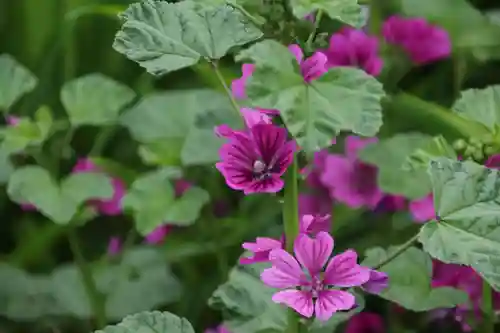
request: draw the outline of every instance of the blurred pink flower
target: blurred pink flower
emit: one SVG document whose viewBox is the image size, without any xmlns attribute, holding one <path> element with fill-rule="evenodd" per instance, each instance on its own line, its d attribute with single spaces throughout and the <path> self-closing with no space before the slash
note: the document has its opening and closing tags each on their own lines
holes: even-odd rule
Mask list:
<svg viewBox="0 0 500 333">
<path fill-rule="evenodd" d="M 500 169 L 500 154 L 495 154 L 497 155 L 493 155 L 488 158 L 484 165 L 489 168 L 494 169 Z"/>
<path fill-rule="evenodd" d="M 121 239 L 118 237 L 112 237 L 109 239 L 107 253 L 110 256 L 114 256 L 121 252 L 122 248 L 122 246 Z"/>
<path fill-rule="evenodd" d="M 294 250 L 295 257 L 282 249 L 271 250 L 269 257 L 273 267 L 264 270 L 261 275 L 261 279 L 268 287 L 285 289 L 274 294 L 272 300 L 277 303 L 285 304 L 307 318 L 315 317 L 322 321 L 327 321 L 336 311 L 349 310 L 355 306 L 355 297 L 349 292 L 328 287 L 331 286 L 346 288 L 359 286 L 369 280 L 369 270 L 357 264 L 357 255 L 355 251 L 348 250 L 331 258 L 334 243 L 332 238 L 327 232 L 319 232 L 314 239 L 305 234 L 300 234 L 295 241 Z"/>
<path fill-rule="evenodd" d="M 325 163 L 324 170 L 320 177 L 322 184 L 328 188 L 332 198 L 347 205 L 352 208 L 359 208 L 364 206 L 373 209 L 379 204 L 384 196 L 377 183 L 377 179 L 378 169 L 374 166 L 362 162 L 358 157 L 358 151 L 368 144 L 377 142 L 377 138 L 372 138 L 364 139 L 354 136 L 347 136 L 345 144 L 345 155 L 329 154 L 325 159 Z"/>
<path fill-rule="evenodd" d="M 345 333 L 385 333 L 386 330 L 383 319 L 379 314 L 368 312 L 362 312 L 357 314 L 356 314 L 350 318 L 345 329 Z"/>
<path fill-rule="evenodd" d="M 24 203 L 20 204 L 20 206 L 23 211 L 37 211 L 36 205 L 35 207 L 33 204 L 27 203 Z"/>
<path fill-rule="evenodd" d="M 20 117 L 12 116 L 7 116 L 6 119 L 7 124 L 10 126 L 15 126 L 19 123 L 21 119 Z"/>
<path fill-rule="evenodd" d="M 275 193 L 280 191 L 283 187 L 284 183 L 281 177 L 292 162 L 296 145 L 294 141 L 287 141 L 287 132 L 285 128 L 280 127 L 270 124 L 258 124 L 246 131 L 234 131 L 232 136 L 226 137 L 228 141 L 221 147 L 220 152 L 221 161 L 216 163 L 216 167 L 224 177 L 228 186 L 233 189 L 238 190 L 242 190 L 245 194 L 260 193 Z"/>
<path fill-rule="evenodd" d="M 409 205 L 409 209 L 412 216 L 415 221 L 419 223 L 424 223 L 436 218 L 432 192 L 426 196 L 422 198 L 410 201 Z"/>
<path fill-rule="evenodd" d="M 387 42 L 393 44 L 397 45 L 406 51 L 413 62 L 417 64 L 425 64 L 445 58 L 450 56 L 452 49 L 451 41 L 448 32 L 439 26 L 433 25 L 422 18 L 406 18 L 398 16 L 392 16 L 384 22 L 382 30 L 383 35 Z"/>
<path fill-rule="evenodd" d="M 304 55 L 302 49 L 297 44 L 293 44 L 288 47 L 290 51 L 295 57 L 300 67 L 302 76 L 306 82 L 310 82 L 313 80 L 317 79 L 327 72 L 326 63 L 327 65 L 327 57 L 324 53 L 316 51 L 312 56 L 304 59 Z"/>
<path fill-rule="evenodd" d="M 167 235 L 172 231 L 174 226 L 169 223 L 171 222 L 165 222 L 164 224 L 155 228 L 152 232 L 145 236 L 146 243 L 151 244 L 161 244 L 164 240 Z M 181 196 L 191 187 L 192 187 L 192 183 L 184 179 L 177 179 L 174 183 L 175 196 L 177 198 Z"/>
<path fill-rule="evenodd" d="M 324 52 L 328 59 L 327 68 L 341 66 L 352 66 L 361 68 L 367 73 L 374 76 L 379 75 L 382 70 L 383 64 L 383 60 L 379 55 L 378 40 L 376 37 L 367 35 L 364 31 L 354 29 L 349 27 L 345 27 L 339 32 L 334 34 L 330 37 L 329 48 Z"/>
<path fill-rule="evenodd" d="M 210 329 L 207 329 L 203 332 L 206 333 L 232 333 L 227 329 L 222 325 L 222 324 L 218 326 L 218 327 Z"/>
<path fill-rule="evenodd" d="M 111 177 L 111 181 L 113 188 L 113 194 L 112 198 L 105 200 L 89 200 L 89 204 L 94 206 L 100 213 L 111 216 L 120 215 L 122 211 L 122 207 L 121 202 L 126 192 L 126 186 L 123 181 L 115 177 Z M 89 173 L 102 172 L 102 170 L 97 166 L 88 158 L 83 158 L 78 160 L 72 171 L 74 173 Z"/>
</svg>

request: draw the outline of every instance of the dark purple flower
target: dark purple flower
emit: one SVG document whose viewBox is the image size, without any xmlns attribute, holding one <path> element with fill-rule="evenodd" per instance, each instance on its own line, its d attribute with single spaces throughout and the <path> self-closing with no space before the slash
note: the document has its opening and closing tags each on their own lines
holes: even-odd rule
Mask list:
<svg viewBox="0 0 500 333">
<path fill-rule="evenodd" d="M 370 275 L 369 279 L 366 283 L 361 286 L 363 290 L 364 290 L 369 293 L 375 294 L 379 294 L 381 292 L 386 288 L 387 288 L 389 282 L 389 278 L 387 274 L 386 273 L 370 269 Z"/>
</svg>

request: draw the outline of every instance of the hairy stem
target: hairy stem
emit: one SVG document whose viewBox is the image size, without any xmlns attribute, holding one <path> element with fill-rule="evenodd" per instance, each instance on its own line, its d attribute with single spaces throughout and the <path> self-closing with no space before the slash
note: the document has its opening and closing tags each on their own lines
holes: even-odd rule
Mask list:
<svg viewBox="0 0 500 333">
<path fill-rule="evenodd" d="M 483 319 L 483 333 L 494 333 L 494 324 L 495 326 L 494 317 L 494 313 L 492 295 L 492 289 L 488 282 L 483 279 L 482 284 L 482 309 L 484 314 Z"/>
<path fill-rule="evenodd" d="M 219 81 L 227 95 L 233 107 L 241 118 L 240 107 L 236 101 L 224 78 L 218 67 L 218 65 L 216 61 L 211 61 L 210 63 L 212 67 L 212 68 L 216 75 Z"/>
<path fill-rule="evenodd" d="M 298 182 L 297 178 L 298 170 L 297 159 L 295 156 L 293 162 L 289 168 L 286 175 L 284 194 L 283 219 L 286 243 L 286 248 L 288 252 L 293 252 L 293 244 L 299 232 L 298 196 Z M 288 322 L 286 333 L 300 333 L 300 324 L 298 316 L 293 309 L 289 309 Z"/>
<path fill-rule="evenodd" d="M 85 259 L 77 236 L 76 229 L 73 227 L 68 230 L 68 240 L 77 266 L 80 272 L 82 279 L 95 319 L 97 328 L 102 328 L 106 325 L 107 321 L 106 319 L 105 304 L 103 296 L 98 290 L 93 276 L 91 267 L 88 264 Z"/>
<path fill-rule="evenodd" d="M 379 269 L 390 262 L 396 258 L 404 252 L 415 243 L 418 239 L 419 234 L 417 233 L 405 243 L 402 245 L 394 252 L 390 255 L 384 260 L 374 267 L 372 268 L 376 270 L 378 270 Z"/>
</svg>

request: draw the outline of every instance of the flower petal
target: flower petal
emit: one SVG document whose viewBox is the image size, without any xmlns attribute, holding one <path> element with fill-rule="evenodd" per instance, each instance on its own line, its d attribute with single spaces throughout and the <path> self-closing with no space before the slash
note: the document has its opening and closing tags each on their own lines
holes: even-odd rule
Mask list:
<svg viewBox="0 0 500 333">
<path fill-rule="evenodd" d="M 299 64 L 301 64 L 303 60 L 303 52 L 300 47 L 300 46 L 296 44 L 293 44 L 288 46 L 289 51 L 293 54 Z"/>
<path fill-rule="evenodd" d="M 305 234 L 300 234 L 294 242 L 294 252 L 297 259 L 303 267 L 307 268 L 307 269 L 311 275 L 315 275 L 321 271 L 328 260 L 333 250 L 334 242 L 331 236 L 326 232 L 319 232 L 314 239 Z"/>
<path fill-rule="evenodd" d="M 370 274 L 369 269 L 361 266 L 357 264 L 357 253 L 352 250 L 348 250 L 332 258 L 325 271 L 324 284 L 333 285 L 339 287 L 352 287 L 361 285 L 369 280 Z"/>
<path fill-rule="evenodd" d="M 351 294 L 345 291 L 337 290 L 324 290 L 319 292 L 318 297 L 315 303 L 315 314 L 317 319 L 321 321 L 327 321 L 335 312 L 345 310 L 349 310 L 355 306 L 355 297 Z"/>
<path fill-rule="evenodd" d="M 272 297 L 272 299 L 275 303 L 284 304 L 293 309 L 297 312 L 303 316 L 308 318 L 312 317 L 314 310 L 312 295 L 310 293 L 298 290 L 286 290 L 275 293 Z"/>
<path fill-rule="evenodd" d="M 244 265 L 249 264 L 260 262 L 264 262 L 269 261 L 269 255 L 270 251 L 274 249 L 278 249 L 282 248 L 282 242 L 271 238 L 262 237 L 258 237 L 255 243 L 247 242 L 243 243 L 242 247 L 247 250 L 254 253 L 249 257 L 244 258 L 240 258 L 239 262 Z"/>
<path fill-rule="evenodd" d="M 273 249 L 268 256 L 273 266 L 270 268 L 264 270 L 261 274 L 261 280 L 268 286 L 276 288 L 286 288 L 298 286 L 305 280 L 305 276 L 299 264 L 294 257 L 283 249 Z"/>
<path fill-rule="evenodd" d="M 370 273 L 369 280 L 361 286 L 363 290 L 364 290 L 369 293 L 376 294 L 378 294 L 388 287 L 389 279 L 388 275 L 386 273 L 377 271 L 372 269 L 370 269 Z"/>
</svg>

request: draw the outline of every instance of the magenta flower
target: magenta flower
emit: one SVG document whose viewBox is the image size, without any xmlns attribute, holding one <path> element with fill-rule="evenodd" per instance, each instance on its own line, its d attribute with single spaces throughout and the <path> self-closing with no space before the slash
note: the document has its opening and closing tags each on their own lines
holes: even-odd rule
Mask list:
<svg viewBox="0 0 500 333">
<path fill-rule="evenodd" d="M 321 182 L 329 189 L 332 198 L 347 205 L 352 208 L 359 208 L 365 206 L 374 209 L 380 202 L 384 196 L 377 183 L 377 179 L 378 169 L 374 166 L 365 163 L 359 160 L 357 154 L 358 150 L 371 143 L 377 142 L 376 138 L 363 139 L 355 136 L 350 136 L 346 138 L 345 147 L 345 156 L 336 154 L 329 154 L 325 159 L 325 166 L 324 171 L 320 177 Z"/>
<path fill-rule="evenodd" d="M 484 165 L 488 168 L 493 169 L 500 169 L 500 154 L 495 154 L 497 155 L 493 155 L 488 158 Z"/>
<path fill-rule="evenodd" d="M 422 18 L 406 18 L 398 16 L 392 16 L 384 22 L 382 30 L 383 35 L 387 42 L 393 44 L 397 45 L 403 49 L 409 56 L 414 63 L 419 64 L 425 64 L 439 60 L 450 56 L 452 47 L 450 38 L 446 30 L 440 27 L 431 24 Z"/>
<path fill-rule="evenodd" d="M 109 239 L 107 253 L 110 256 L 114 256 L 120 253 L 122 249 L 122 245 L 121 240 L 119 237 L 112 237 Z"/>
<path fill-rule="evenodd" d="M 386 331 L 382 316 L 375 313 L 367 312 L 362 312 L 357 314 L 350 318 L 345 329 L 345 333 L 385 333 Z"/>
<path fill-rule="evenodd" d="M 388 287 L 389 282 L 389 278 L 387 274 L 383 272 L 378 271 L 371 269 L 369 269 L 369 280 L 361 286 L 363 290 L 364 290 L 369 293 L 376 294 L 378 294 Z"/>
<path fill-rule="evenodd" d="M 207 329 L 203 332 L 206 333 L 232 333 L 229 330 L 222 325 L 219 325 L 218 327 L 210 329 Z"/>
<path fill-rule="evenodd" d="M 350 66 L 359 67 L 369 74 L 375 76 L 379 75 L 382 70 L 383 64 L 383 59 L 379 56 L 378 38 L 367 35 L 364 31 L 354 29 L 349 27 L 345 27 L 340 32 L 336 33 L 331 36 L 328 49 L 324 51 L 327 57 L 328 62 L 327 64 L 328 68 L 340 66 Z"/>
<path fill-rule="evenodd" d="M 329 233 L 331 228 L 331 217 L 328 213 L 324 215 L 305 215 L 301 217 L 299 228 L 299 232 L 310 235 L 315 235 L 322 231 Z"/>
<path fill-rule="evenodd" d="M 146 243 L 151 244 L 162 244 L 165 238 L 173 229 L 173 225 L 169 222 L 165 222 L 164 224 L 155 228 L 152 232 L 145 236 Z M 182 179 L 177 179 L 174 183 L 175 198 L 178 198 L 183 195 L 185 191 L 192 187 L 192 183 L 186 180 Z"/>
<path fill-rule="evenodd" d="M 436 218 L 432 192 L 430 194 L 422 198 L 410 201 L 409 206 L 409 210 L 414 220 L 419 223 L 424 223 Z"/>
<path fill-rule="evenodd" d="M 395 212 L 403 210 L 406 208 L 406 198 L 402 196 L 386 194 L 379 203 L 375 210 L 377 211 L 388 212 Z"/>
<path fill-rule="evenodd" d="M 346 291 L 331 288 L 334 287 L 346 288 L 363 285 L 369 278 L 369 270 L 357 264 L 357 254 L 352 250 L 348 250 L 334 257 L 328 262 L 333 250 L 334 243 L 332 238 L 327 232 L 319 232 L 314 239 L 305 234 L 300 234 L 295 241 L 294 248 L 295 257 L 281 249 L 272 250 L 269 257 L 273 267 L 264 270 L 261 275 L 261 280 L 267 285 L 274 288 L 287 288 L 276 293 L 271 297 L 274 302 L 284 304 L 292 308 L 300 314 L 308 318 L 313 316 L 322 321 L 327 321 L 336 311 L 349 310 L 355 306 L 355 297 Z"/>
<path fill-rule="evenodd" d="M 126 192 L 126 185 L 119 178 L 111 178 L 111 182 L 113 189 L 113 194 L 112 198 L 103 200 L 90 200 L 89 204 L 95 207 L 101 214 L 112 216 L 121 214 L 122 211 L 121 202 Z M 102 172 L 100 168 L 93 163 L 90 159 L 84 158 L 78 160 L 72 171 L 73 173 L 98 172 Z"/>
<path fill-rule="evenodd" d="M 327 72 L 326 63 L 327 65 L 327 56 L 321 52 L 315 52 L 311 57 L 304 59 L 304 55 L 302 49 L 297 44 L 293 44 L 288 47 L 290 51 L 294 55 L 296 59 L 299 64 L 304 81 L 309 82 L 316 79 L 320 77 Z"/>
<path fill-rule="evenodd" d="M 255 65 L 253 64 L 243 64 L 242 67 L 242 76 L 238 79 L 232 81 L 232 92 L 234 97 L 238 99 L 243 99 L 247 98 L 246 89 L 246 83 L 249 77 L 251 77 L 255 69 Z"/>
<path fill-rule="evenodd" d="M 283 187 L 284 183 L 281 177 L 292 162 L 294 153 L 296 149 L 296 145 L 294 141 L 287 141 L 287 130 L 271 124 L 256 124 L 247 131 L 234 131 L 232 136 L 228 137 L 228 142 L 221 147 L 220 153 L 221 161 L 216 164 L 217 169 L 221 172 L 225 179 L 228 186 L 236 190 L 243 190 L 245 194 L 258 193 L 275 193 L 280 191 Z"/>
<path fill-rule="evenodd" d="M 7 124 L 10 126 L 15 126 L 19 123 L 21 119 L 20 117 L 12 116 L 7 116 L 6 119 Z"/>
</svg>

